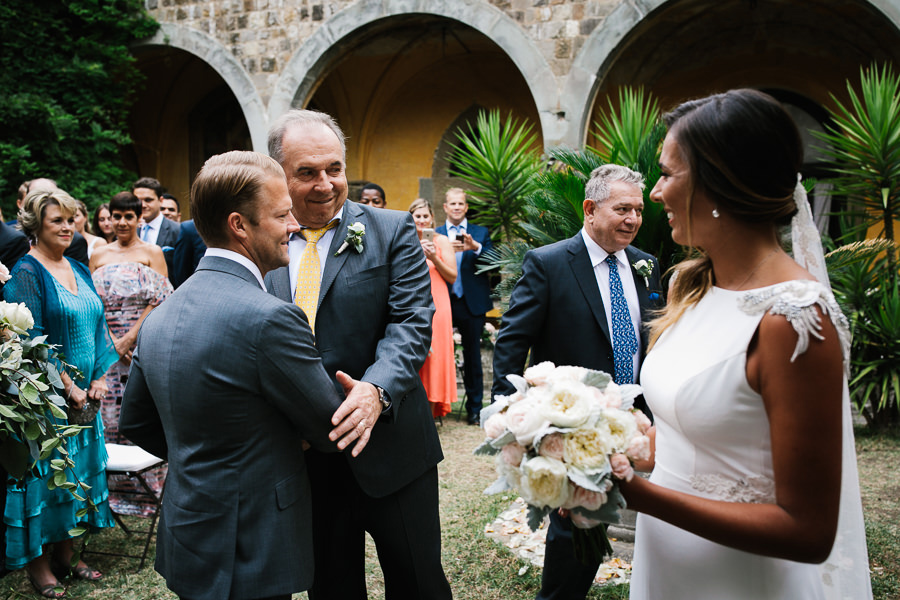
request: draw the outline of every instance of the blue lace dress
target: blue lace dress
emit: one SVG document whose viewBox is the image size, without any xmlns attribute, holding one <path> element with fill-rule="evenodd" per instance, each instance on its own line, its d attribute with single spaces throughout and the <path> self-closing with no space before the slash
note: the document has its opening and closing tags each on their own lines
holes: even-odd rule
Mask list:
<svg viewBox="0 0 900 600">
<path fill-rule="evenodd" d="M 49 467 L 50 458 L 36 463 L 37 476 L 30 472 L 20 484 L 9 484 L 6 488 L 7 500 L 4 517 L 6 527 L 6 566 L 10 569 L 19 569 L 42 554 L 42 545 L 71 538 L 67 531 L 84 521 L 94 529 L 115 526 L 108 504 L 108 491 L 105 471 L 107 460 L 102 422 L 99 412 L 91 427 L 68 439 L 67 449 L 75 464 L 75 472 L 80 480 L 90 486 L 89 494 L 99 512 L 89 511 L 86 517 L 76 519 L 76 512 L 86 504 L 76 501 L 68 491 L 62 489 L 48 490 L 46 482 L 52 471 Z M 90 382 L 101 377 L 118 358 L 105 321 L 102 303 L 94 288 L 89 271 L 80 263 L 70 260 L 77 283 L 77 295 L 63 287 L 33 256 L 26 255 L 12 271 L 11 278 L 3 289 L 4 299 L 9 302 L 24 302 L 32 313 L 35 325 L 28 333 L 33 336 L 48 335 L 48 343 L 57 344 L 66 361 L 79 369 L 84 377 L 75 383 L 85 390 Z"/>
</svg>

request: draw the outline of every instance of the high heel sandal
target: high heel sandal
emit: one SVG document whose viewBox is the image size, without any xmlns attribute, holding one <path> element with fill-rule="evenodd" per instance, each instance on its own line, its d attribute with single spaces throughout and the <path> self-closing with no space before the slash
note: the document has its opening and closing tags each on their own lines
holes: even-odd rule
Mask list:
<svg viewBox="0 0 900 600">
<path fill-rule="evenodd" d="M 48 584 L 40 586 L 31 574 L 26 571 L 29 581 L 37 593 L 43 597 L 53 599 L 65 598 L 66 594 L 65 588 L 58 581 L 54 584 Z"/>
<path fill-rule="evenodd" d="M 86 565 L 82 566 L 71 567 L 67 561 L 58 560 L 55 556 L 51 562 L 51 570 L 58 579 L 63 579 L 71 575 L 78 579 L 89 581 L 98 581 L 103 578 L 103 574 L 98 570 L 92 568 Z"/>
</svg>

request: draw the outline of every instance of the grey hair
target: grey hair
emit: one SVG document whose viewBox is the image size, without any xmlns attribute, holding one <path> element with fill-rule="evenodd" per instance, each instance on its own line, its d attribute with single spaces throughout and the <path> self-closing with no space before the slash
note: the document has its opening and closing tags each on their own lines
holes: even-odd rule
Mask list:
<svg viewBox="0 0 900 600">
<path fill-rule="evenodd" d="M 585 187 L 585 200 L 589 199 L 599 204 L 607 200 L 610 195 L 610 184 L 617 181 L 636 186 L 643 191 L 645 187 L 643 175 L 629 168 L 620 165 L 608 164 L 599 167 L 593 170 Z"/>
<path fill-rule="evenodd" d="M 49 204 L 59 206 L 61 212 L 66 219 L 77 211 L 77 201 L 66 192 L 62 190 L 39 190 L 30 192 L 25 198 L 22 207 L 18 213 L 18 225 L 29 239 L 34 242 L 43 225 L 43 220 L 46 208 Z"/>
<path fill-rule="evenodd" d="M 269 155 L 276 160 L 279 164 L 283 164 L 284 155 L 283 150 L 283 138 L 288 128 L 295 125 L 302 126 L 313 124 L 320 124 L 331 130 L 336 136 L 340 142 L 343 159 L 346 163 L 346 152 L 345 135 L 333 117 L 323 112 L 304 109 L 292 109 L 278 118 L 269 129 L 267 146 Z"/>
</svg>

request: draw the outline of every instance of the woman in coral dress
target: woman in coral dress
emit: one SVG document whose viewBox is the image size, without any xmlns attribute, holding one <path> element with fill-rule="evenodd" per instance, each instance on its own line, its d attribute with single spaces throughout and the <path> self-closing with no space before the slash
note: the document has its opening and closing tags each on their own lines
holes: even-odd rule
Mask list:
<svg viewBox="0 0 900 600">
<path fill-rule="evenodd" d="M 174 290 L 167 277 L 167 271 L 162 251 L 158 246 L 141 241 L 137 233 L 142 208 L 141 201 L 130 192 L 122 192 L 113 197 L 110 207 L 116 238 L 112 243 L 97 248 L 91 258 L 90 264 L 94 284 L 104 304 L 107 322 L 112 333 L 120 358 L 106 374 L 109 392 L 101 407 L 107 443 L 130 444 L 119 432 L 118 425 L 121 403 L 130 366 L 132 353 L 140 326 L 144 318 Z M 153 509 L 151 502 L 140 497 L 110 493 L 110 507 L 119 514 L 150 515 Z M 156 492 L 161 491 L 167 469 L 163 467 L 148 473 L 147 481 Z M 116 487 L 128 486 L 130 479 L 118 475 L 121 480 Z"/>
<path fill-rule="evenodd" d="M 431 346 L 430 352 L 420 372 L 420 376 L 432 407 L 433 416 L 440 417 L 450 413 L 452 404 L 457 398 L 456 370 L 452 332 L 452 318 L 449 294 L 447 284 L 455 281 L 457 274 L 455 255 L 447 237 L 434 233 L 434 223 L 433 212 L 427 201 L 420 198 L 411 203 L 409 211 L 413 216 L 429 270 L 432 294 L 435 308 Z"/>
</svg>

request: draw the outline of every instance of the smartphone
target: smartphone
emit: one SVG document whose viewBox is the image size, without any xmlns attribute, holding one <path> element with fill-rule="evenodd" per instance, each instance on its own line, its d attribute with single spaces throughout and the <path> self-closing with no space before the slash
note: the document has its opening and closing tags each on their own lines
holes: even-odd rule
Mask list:
<svg viewBox="0 0 900 600">
<path fill-rule="evenodd" d="M 429 228 L 425 228 L 424 230 L 423 228 L 423 239 L 424 239 L 428 241 L 433 241 L 434 237 L 434 229 Z"/>
</svg>

